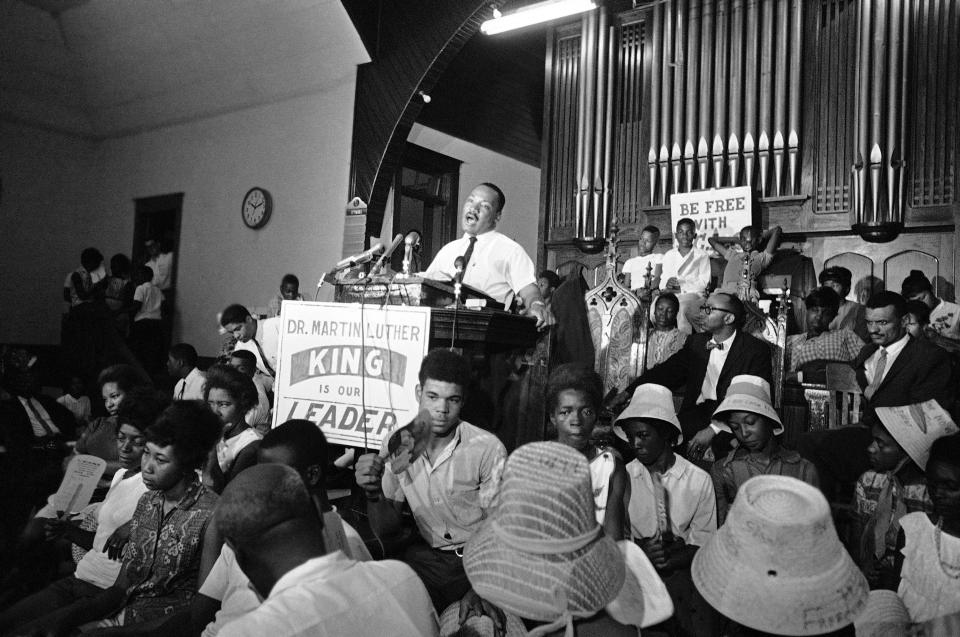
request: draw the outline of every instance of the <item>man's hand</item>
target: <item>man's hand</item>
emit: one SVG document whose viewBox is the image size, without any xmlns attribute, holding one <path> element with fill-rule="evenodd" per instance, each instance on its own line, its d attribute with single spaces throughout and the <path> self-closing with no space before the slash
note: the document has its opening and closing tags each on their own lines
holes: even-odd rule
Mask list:
<svg viewBox="0 0 960 637">
<path fill-rule="evenodd" d="M 546 306 L 543 301 L 534 301 L 524 314 L 537 319 L 537 329 L 541 331 L 556 323 L 555 318 L 550 310 Z"/>
<path fill-rule="evenodd" d="M 458 622 L 461 627 L 470 617 L 477 616 L 487 616 L 492 620 L 494 627 L 494 633 L 495 637 L 502 637 L 505 632 L 505 625 L 506 621 L 503 612 L 495 605 L 483 599 L 471 588 L 464 596 L 460 603 L 460 609 Z"/>
<path fill-rule="evenodd" d="M 710 446 L 716 434 L 711 427 L 708 426 L 698 432 L 688 443 L 688 452 L 691 458 L 698 459 L 703 457 L 703 455 Z"/>
<path fill-rule="evenodd" d="M 667 281 L 665 285 L 665 289 L 670 290 L 680 290 L 680 285 L 677 277 L 670 277 Z"/>
<path fill-rule="evenodd" d="M 664 570 L 670 567 L 668 554 L 660 539 L 654 538 L 638 539 L 636 542 L 640 547 L 657 570 Z"/>
<path fill-rule="evenodd" d="M 129 540 L 130 534 L 130 520 L 116 529 L 106 541 L 104 547 L 109 559 L 114 560 L 119 560 L 122 558 L 123 550 Z"/>
<path fill-rule="evenodd" d="M 367 497 L 373 499 L 377 499 L 382 493 L 382 485 L 381 483 L 385 467 L 385 460 L 375 453 L 361 455 L 357 460 L 355 467 L 355 478 L 357 483 L 364 491 Z"/>
</svg>

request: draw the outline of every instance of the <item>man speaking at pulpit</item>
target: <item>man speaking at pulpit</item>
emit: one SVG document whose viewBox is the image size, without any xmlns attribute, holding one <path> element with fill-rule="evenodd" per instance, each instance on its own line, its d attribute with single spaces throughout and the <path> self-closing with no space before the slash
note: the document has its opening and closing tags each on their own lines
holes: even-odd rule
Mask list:
<svg viewBox="0 0 960 637">
<path fill-rule="evenodd" d="M 519 244 L 496 230 L 505 202 L 505 197 L 501 189 L 492 183 L 482 183 L 472 190 L 463 205 L 461 221 L 464 235 L 442 247 L 424 274 L 429 278 L 448 280 L 454 279 L 458 272 L 458 260 L 462 259 L 459 265 L 462 270 L 462 282 L 483 292 L 499 302 L 505 303 L 512 291 L 522 300 L 525 314 L 536 319 L 538 329 L 553 324 L 554 318 L 544 302 L 537 285 L 537 274 L 533 261 Z"/>
</svg>

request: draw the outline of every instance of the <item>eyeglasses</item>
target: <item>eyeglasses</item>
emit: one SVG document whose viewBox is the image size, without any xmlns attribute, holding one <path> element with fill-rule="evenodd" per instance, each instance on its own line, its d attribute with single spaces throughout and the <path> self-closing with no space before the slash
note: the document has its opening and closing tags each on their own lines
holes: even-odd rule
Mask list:
<svg viewBox="0 0 960 637">
<path fill-rule="evenodd" d="M 707 305 L 703 305 L 698 309 L 702 312 L 708 315 L 715 311 L 720 311 L 727 312 L 733 314 L 731 310 L 724 308 Z"/>
</svg>

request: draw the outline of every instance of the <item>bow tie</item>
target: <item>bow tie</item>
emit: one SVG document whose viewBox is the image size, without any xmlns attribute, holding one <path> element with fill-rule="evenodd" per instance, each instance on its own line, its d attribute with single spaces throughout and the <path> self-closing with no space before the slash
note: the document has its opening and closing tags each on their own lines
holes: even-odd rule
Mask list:
<svg viewBox="0 0 960 637">
<path fill-rule="evenodd" d="M 709 351 L 715 349 L 723 351 L 724 347 L 724 343 L 718 343 L 712 340 L 706 344 L 706 350 Z"/>
</svg>

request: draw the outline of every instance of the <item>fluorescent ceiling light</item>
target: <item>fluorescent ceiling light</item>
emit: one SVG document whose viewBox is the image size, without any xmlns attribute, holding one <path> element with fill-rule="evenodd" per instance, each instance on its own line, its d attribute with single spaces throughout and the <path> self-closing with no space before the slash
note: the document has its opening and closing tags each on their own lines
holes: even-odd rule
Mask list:
<svg viewBox="0 0 960 637">
<path fill-rule="evenodd" d="M 568 16 L 589 11 L 597 7 L 597 3 L 593 0 L 548 0 L 517 9 L 515 12 L 485 21 L 480 28 L 482 32 L 488 35 L 493 35 Z"/>
</svg>

